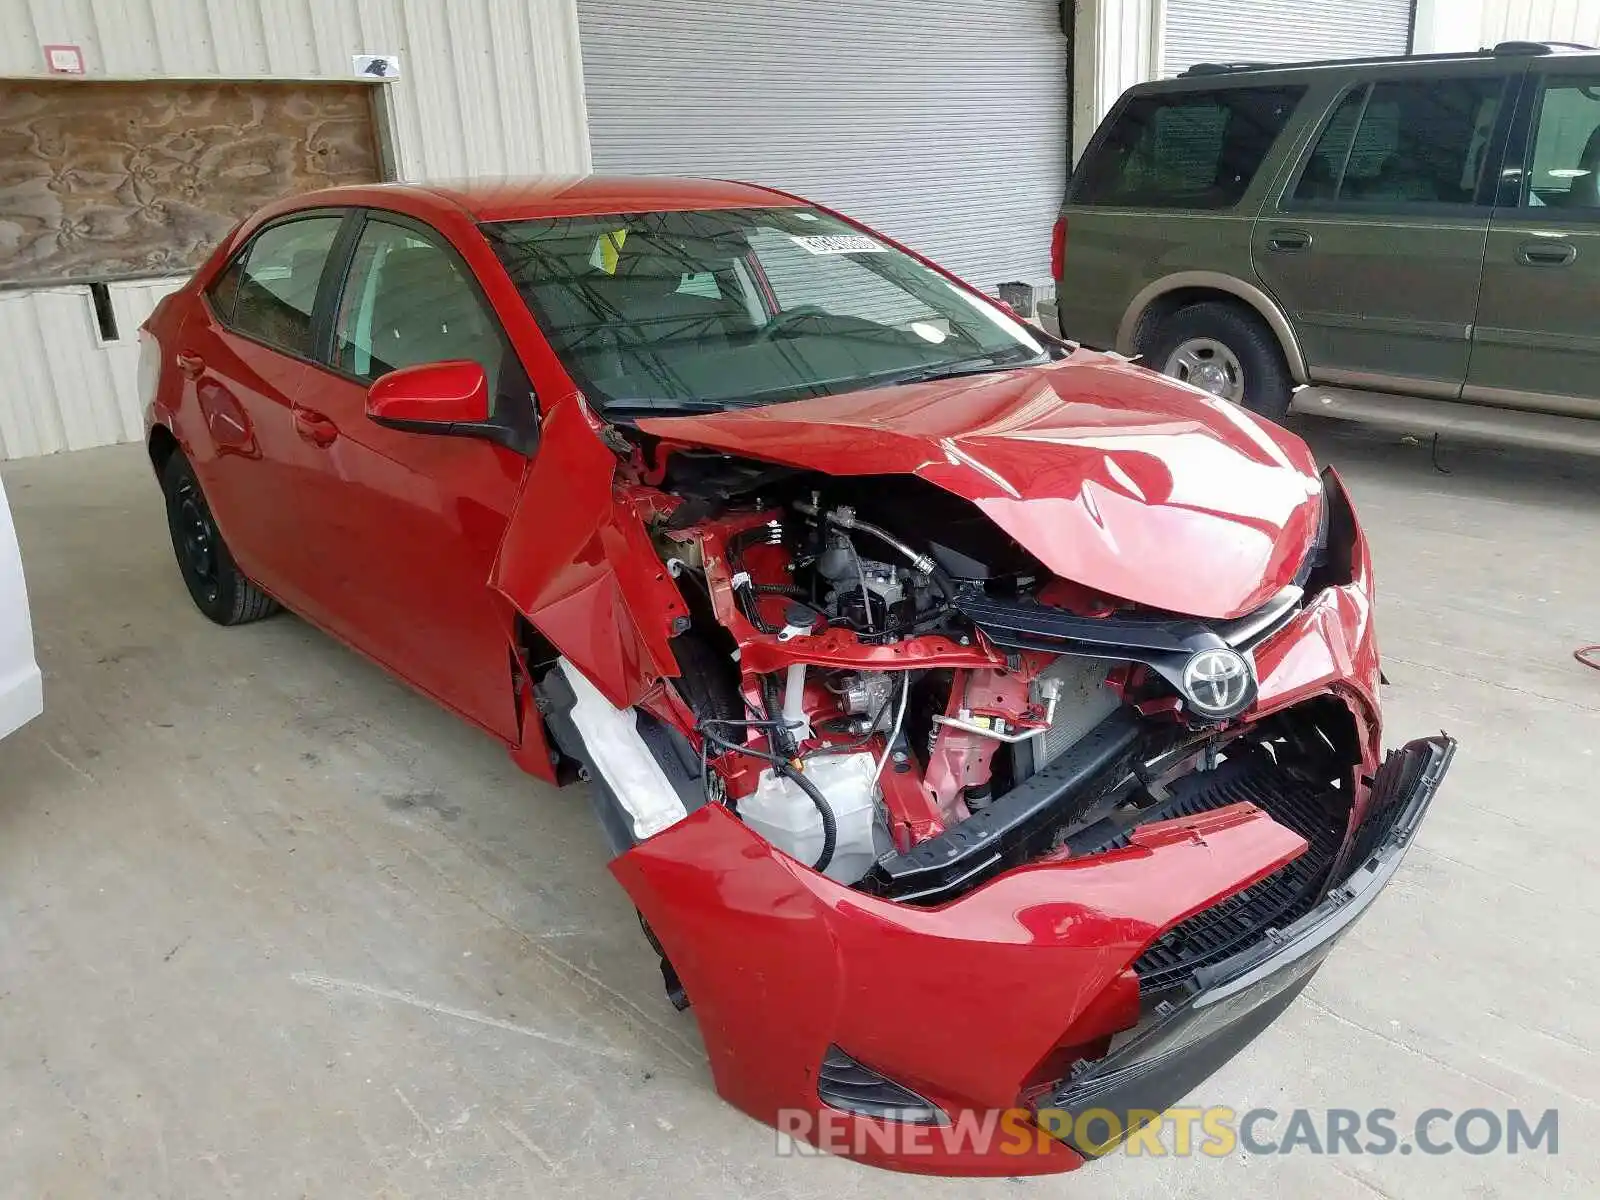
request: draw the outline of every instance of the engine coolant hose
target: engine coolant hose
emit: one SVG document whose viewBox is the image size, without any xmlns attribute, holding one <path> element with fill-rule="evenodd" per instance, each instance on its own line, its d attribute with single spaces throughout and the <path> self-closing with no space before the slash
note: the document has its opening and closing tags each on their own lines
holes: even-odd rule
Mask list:
<svg viewBox="0 0 1600 1200">
<path fill-rule="evenodd" d="M 812 865 L 813 869 L 823 873 L 831 863 L 837 847 L 837 823 L 831 807 L 818 787 L 787 759 L 750 746 L 734 742 L 710 731 L 706 726 L 713 722 L 703 722 L 696 728 L 703 738 L 722 749 L 750 756 L 770 763 L 776 773 L 790 780 L 804 792 L 818 811 L 823 831 L 823 846 L 816 860 Z M 773 722 L 760 722 L 769 727 Z"/>
<path fill-rule="evenodd" d="M 820 790 L 804 773 L 786 761 L 774 768 L 782 775 L 797 785 L 806 794 L 818 811 L 823 831 L 823 845 L 818 857 L 812 865 L 817 872 L 824 872 L 831 863 L 836 849 L 837 839 L 837 823 L 830 806 Z"/>
</svg>

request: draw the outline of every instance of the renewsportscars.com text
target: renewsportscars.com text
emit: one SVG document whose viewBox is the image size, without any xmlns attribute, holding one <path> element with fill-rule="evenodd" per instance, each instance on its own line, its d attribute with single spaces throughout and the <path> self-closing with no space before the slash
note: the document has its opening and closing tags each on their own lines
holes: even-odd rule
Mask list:
<svg viewBox="0 0 1600 1200">
<path fill-rule="evenodd" d="M 1430 1108 L 1408 1118 L 1391 1109 L 1236 1109 L 1220 1106 L 1119 1112 L 1095 1108 L 1077 1116 L 1060 1109 L 1014 1109 L 962 1113 L 944 1125 L 862 1122 L 844 1113 L 783 1110 L 777 1122 L 779 1155 L 834 1154 L 859 1156 L 870 1150 L 909 1155 L 967 1152 L 1021 1155 L 1040 1150 L 1044 1139 L 1055 1137 L 1096 1156 L 1121 1146 L 1130 1156 L 1225 1157 L 1239 1151 L 1257 1155 L 1559 1154 L 1559 1110 L 1544 1111 Z"/>
</svg>

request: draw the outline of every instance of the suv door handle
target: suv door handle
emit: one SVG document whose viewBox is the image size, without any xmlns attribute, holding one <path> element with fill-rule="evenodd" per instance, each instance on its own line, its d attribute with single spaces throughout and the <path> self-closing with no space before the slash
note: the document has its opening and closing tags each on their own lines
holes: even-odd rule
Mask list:
<svg viewBox="0 0 1600 1200">
<path fill-rule="evenodd" d="M 1313 241 L 1311 233 L 1303 230 L 1283 228 L 1271 231 L 1267 244 L 1270 250 L 1281 252 L 1293 252 L 1309 248 Z"/>
<path fill-rule="evenodd" d="M 1576 259 L 1578 254 L 1577 247 L 1568 242 L 1539 240 L 1524 242 L 1517 248 L 1516 260 L 1523 265 L 1538 267 L 1563 267 L 1571 265 Z"/>
<path fill-rule="evenodd" d="M 331 418 L 319 412 L 297 406 L 293 409 L 292 418 L 296 432 L 302 439 L 320 447 L 326 447 L 336 440 L 339 435 L 338 427 Z"/>
<path fill-rule="evenodd" d="M 204 360 L 200 355 L 187 351 L 179 351 L 175 356 L 174 360 L 180 372 L 190 379 L 198 378 L 204 369 Z"/>
</svg>

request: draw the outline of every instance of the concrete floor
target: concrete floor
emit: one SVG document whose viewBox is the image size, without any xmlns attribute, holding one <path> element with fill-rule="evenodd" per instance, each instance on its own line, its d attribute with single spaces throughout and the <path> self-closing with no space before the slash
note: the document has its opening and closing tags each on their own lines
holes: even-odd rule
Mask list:
<svg viewBox="0 0 1600 1200">
<path fill-rule="evenodd" d="M 1398 880 L 1281 1022 L 1201 1089 L 1199 1103 L 1392 1109 L 1409 1119 L 1430 1106 L 1561 1109 L 1559 1156 L 1232 1157 L 1224 1162 L 1114 1157 L 1077 1175 L 1029 1183 L 916 1180 L 832 1160 L 777 1158 L 773 1134 L 715 1098 L 691 1016 L 673 1013 L 580 794 L 549 792 L 518 773 L 499 747 L 292 617 L 226 632 L 193 612 L 172 562 L 155 488 L 136 446 L 5 465 L 31 584 L 50 711 L 0 750 L 0 1197 L 337 1196 L 894 1197 L 997 1196 L 1149 1197 L 1591 1196 L 1600 1192 L 1600 1063 L 1596 778 L 1600 680 L 1568 656 L 1579 641 L 1600 641 L 1600 488 L 1591 462 L 1447 450 L 1448 477 L 1432 470 L 1426 448 L 1325 426 L 1308 431 L 1321 454 L 1347 474 L 1376 547 L 1392 741 L 1445 727 L 1463 741 L 1455 769 Z"/>
</svg>

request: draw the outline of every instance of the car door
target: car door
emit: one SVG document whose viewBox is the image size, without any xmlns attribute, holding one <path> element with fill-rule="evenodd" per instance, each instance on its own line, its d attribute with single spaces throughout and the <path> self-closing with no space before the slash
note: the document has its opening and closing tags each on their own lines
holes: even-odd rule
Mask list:
<svg viewBox="0 0 1600 1200">
<path fill-rule="evenodd" d="M 1600 64 L 1577 69 L 1554 62 L 1539 65 L 1529 79 L 1500 198 L 1491 224 L 1465 398 L 1476 402 L 1600 418 L 1600 168 Z"/>
<path fill-rule="evenodd" d="M 508 405 L 525 408 L 521 418 L 531 429 L 533 402 L 526 376 L 468 268 L 438 232 L 398 215 L 372 212 L 349 235 L 348 260 L 324 351 L 326 361 L 300 391 L 294 413 L 303 428 L 317 430 L 319 473 L 294 496 L 297 523 L 316 562 L 313 602 L 317 621 L 433 696 L 503 738 L 515 739 L 517 726 L 510 674 L 511 611 L 491 590 L 488 581 L 528 459 L 520 453 L 479 438 L 404 432 L 380 426 L 365 417 L 368 384 L 399 367 L 456 359 L 477 360 L 487 371 L 498 418 Z"/>
<path fill-rule="evenodd" d="M 1252 232 L 1252 262 L 1258 277 L 1291 318 L 1314 382 L 1456 399 L 1465 381 L 1496 171 L 1514 79 L 1504 66 L 1491 61 L 1455 65 L 1449 70 L 1354 80 L 1337 100 L 1274 204 L 1263 211 Z"/>
<path fill-rule="evenodd" d="M 346 215 L 344 210 L 314 210 L 277 221 L 256 233 L 216 279 L 180 329 L 175 363 L 185 379 L 183 404 L 201 416 L 205 436 L 190 438 L 195 469 L 219 527 L 242 570 L 296 609 L 304 602 L 308 564 L 286 495 L 293 494 L 306 467 L 306 446 L 292 424 L 293 403 L 312 368 L 314 314 L 321 278 Z"/>
</svg>

